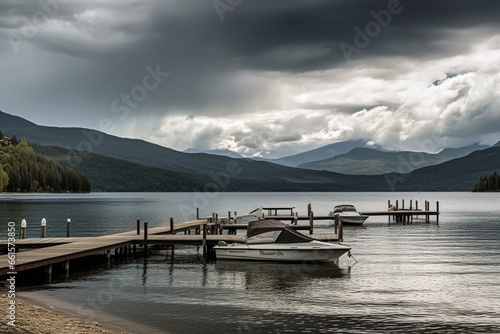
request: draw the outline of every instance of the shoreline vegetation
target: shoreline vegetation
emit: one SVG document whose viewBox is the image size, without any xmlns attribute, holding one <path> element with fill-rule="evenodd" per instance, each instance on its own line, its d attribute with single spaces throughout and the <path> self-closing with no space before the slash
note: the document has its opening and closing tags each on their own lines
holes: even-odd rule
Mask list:
<svg viewBox="0 0 500 334">
<path fill-rule="evenodd" d="M 19 143 L 17 140 L 11 141 L 9 137 L 2 136 L 10 140 L 5 139 L 1 142 L 0 149 L 0 192 L 25 193 L 87 193 L 91 191 L 91 186 L 88 177 L 83 173 L 36 153 L 28 144 L 27 140 L 24 137 Z"/>
<path fill-rule="evenodd" d="M 494 173 L 488 176 L 484 176 L 480 178 L 480 179 L 474 186 L 473 192 L 500 192 L 500 176 L 495 170 Z"/>
<path fill-rule="evenodd" d="M 101 333 L 112 334 L 129 334 L 129 332 L 114 329 L 109 326 L 104 326 L 97 322 L 93 322 L 82 319 L 77 316 L 45 306 L 41 306 L 34 303 L 28 299 L 16 297 L 16 325 L 12 326 L 8 324 L 4 316 L 0 322 L 0 333 L 47 334 L 97 334 Z M 9 304 L 9 300 L 5 294 L 2 294 L 0 299 L 2 305 L 6 306 Z"/>
</svg>

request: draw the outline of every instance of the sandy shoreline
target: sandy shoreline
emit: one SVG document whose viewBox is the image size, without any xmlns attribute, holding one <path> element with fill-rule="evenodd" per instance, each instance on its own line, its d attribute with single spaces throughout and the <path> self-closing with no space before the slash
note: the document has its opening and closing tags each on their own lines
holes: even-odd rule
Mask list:
<svg viewBox="0 0 500 334">
<path fill-rule="evenodd" d="M 0 333 L 9 333 L 58 334 L 96 334 L 100 333 L 115 334 L 129 334 L 129 332 L 124 331 L 108 326 L 104 326 L 97 322 L 86 321 L 66 312 L 52 308 L 43 307 L 26 298 L 20 298 L 16 296 L 16 322 L 16 326 L 12 326 L 8 324 L 9 319 L 7 317 L 8 308 L 10 299 L 8 299 L 6 295 L 2 294 L 0 300 L 1 305 L 3 305 L 4 313 L 0 321 Z"/>
</svg>

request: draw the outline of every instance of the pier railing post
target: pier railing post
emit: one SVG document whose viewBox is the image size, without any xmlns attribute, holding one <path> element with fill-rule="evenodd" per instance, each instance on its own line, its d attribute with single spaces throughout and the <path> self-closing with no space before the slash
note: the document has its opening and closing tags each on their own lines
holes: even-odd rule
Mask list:
<svg viewBox="0 0 500 334">
<path fill-rule="evenodd" d="M 314 216 L 313 211 L 310 211 L 309 216 L 309 234 L 313 234 L 313 226 Z"/>
<path fill-rule="evenodd" d="M 46 236 L 46 220 L 44 217 L 41 221 L 41 238 L 45 238 Z"/>
<path fill-rule="evenodd" d="M 66 237 L 69 238 L 71 237 L 71 219 L 68 218 L 67 221 L 67 230 Z"/>
<path fill-rule="evenodd" d="M 206 241 L 207 235 L 207 225 L 206 223 L 202 225 L 203 233 L 202 239 L 203 255 L 206 259 L 207 253 L 207 239 Z"/>
<path fill-rule="evenodd" d="M 27 223 L 25 219 L 24 218 L 21 222 L 20 239 L 25 239 L 26 237 Z"/>
<path fill-rule="evenodd" d="M 144 240 L 147 240 L 148 238 L 148 222 L 144 222 Z"/>
<path fill-rule="evenodd" d="M 335 234 L 339 235 L 338 234 L 338 231 L 340 219 L 340 217 L 337 213 L 335 216 L 335 226 L 334 224 L 335 228 L 334 227 Z"/>
<path fill-rule="evenodd" d="M 312 215 L 311 214 L 312 208 L 311 207 L 311 203 L 309 203 L 308 206 L 308 216 Z"/>
<path fill-rule="evenodd" d="M 339 241 L 343 241 L 343 227 L 341 219 L 339 219 L 338 229 L 338 233 Z"/>
<path fill-rule="evenodd" d="M 139 218 L 136 222 L 136 231 L 137 235 L 140 235 L 140 222 Z"/>
<path fill-rule="evenodd" d="M 440 214 L 439 201 L 436 201 L 436 224 L 439 224 L 439 216 Z"/>
<path fill-rule="evenodd" d="M 171 235 L 175 234 L 174 231 L 174 218 L 172 217 L 170 217 L 170 234 L 173 234 Z"/>
<path fill-rule="evenodd" d="M 197 206 L 196 211 L 196 219 L 199 220 L 199 209 Z"/>
</svg>

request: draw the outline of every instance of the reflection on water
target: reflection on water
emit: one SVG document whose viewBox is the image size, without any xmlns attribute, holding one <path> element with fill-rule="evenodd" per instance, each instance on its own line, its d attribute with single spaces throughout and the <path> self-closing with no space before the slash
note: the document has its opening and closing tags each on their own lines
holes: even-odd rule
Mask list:
<svg viewBox="0 0 500 334">
<path fill-rule="evenodd" d="M 147 259 L 140 256 L 118 263 L 112 263 L 110 270 L 103 269 L 82 275 L 72 275 L 71 281 L 52 284 L 33 294 L 61 299 L 85 310 L 88 314 L 105 312 L 156 328 L 160 332 L 181 333 L 293 333 L 298 332 L 395 333 L 464 333 L 477 332 L 500 333 L 500 210 L 498 194 L 445 193 L 399 194 L 361 193 L 261 194 L 220 194 L 203 210 L 207 212 L 248 211 L 260 205 L 295 206 L 299 209 L 312 202 L 316 213 L 329 212 L 333 203 L 352 203 L 361 211 L 384 210 L 387 199 L 441 200 L 442 212 L 439 225 L 416 221 L 413 225 L 387 224 L 387 217 L 370 217 L 363 228 L 345 226 L 344 231 L 345 243 L 350 245 L 356 261 L 345 256 L 341 257 L 337 266 L 330 264 L 290 264 L 247 262 L 205 262 L 195 247 L 178 247 L 173 250 L 151 251 Z M 63 197 L 39 197 L 13 201 L 0 201 L 0 223 L 30 217 L 28 223 L 47 217 L 49 234 L 65 233 L 65 225 L 61 224 L 61 231 L 53 221 L 70 217 L 75 221 L 74 232 L 83 235 L 96 235 L 133 229 L 135 218 L 147 219 L 157 224 L 166 223 L 167 217 L 175 214 L 177 203 L 191 203 L 191 194 L 123 194 L 90 195 L 89 203 L 83 195 L 72 201 L 65 201 Z M 316 231 L 328 231 L 332 228 L 326 223 Z M 32 229 L 30 233 L 38 235 L 40 230 Z"/>
</svg>

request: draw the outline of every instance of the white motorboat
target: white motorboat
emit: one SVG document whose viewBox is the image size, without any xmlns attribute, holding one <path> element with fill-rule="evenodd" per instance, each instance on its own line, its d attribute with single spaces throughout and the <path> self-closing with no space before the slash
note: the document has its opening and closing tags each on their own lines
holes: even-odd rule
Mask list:
<svg viewBox="0 0 500 334">
<path fill-rule="evenodd" d="M 339 205 L 334 207 L 334 211 L 330 212 L 330 216 L 334 216 L 338 215 L 340 218 L 342 223 L 345 224 L 363 224 L 365 221 L 369 216 L 360 214 L 355 208 L 353 205 Z"/>
<path fill-rule="evenodd" d="M 291 227 L 279 221 L 271 219 L 265 219 L 263 220 L 249 222 L 246 239 L 246 243 L 239 243 L 227 244 L 223 242 L 214 247 L 217 260 L 250 260 L 263 261 L 286 262 L 333 262 L 346 253 L 350 251 L 350 247 L 338 244 L 323 242 L 309 237 L 297 231 Z"/>
<path fill-rule="evenodd" d="M 259 220 L 264 218 L 264 214 L 263 209 L 262 207 L 256 209 L 245 215 L 238 216 L 234 217 L 234 221 L 233 219 L 234 224 L 247 224 L 251 221 Z"/>
</svg>

